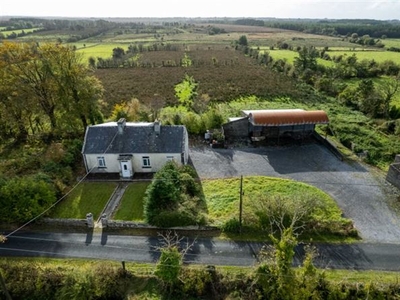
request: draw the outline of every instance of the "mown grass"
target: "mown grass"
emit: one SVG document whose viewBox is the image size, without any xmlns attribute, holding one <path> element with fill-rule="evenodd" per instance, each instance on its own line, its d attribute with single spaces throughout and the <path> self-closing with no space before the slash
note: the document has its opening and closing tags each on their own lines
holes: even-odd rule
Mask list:
<svg viewBox="0 0 400 300">
<path fill-rule="evenodd" d="M 124 194 L 121 200 L 120 206 L 118 208 L 113 218 L 113 219 L 117 220 L 132 221 L 144 221 L 143 204 L 143 199 L 145 195 L 145 192 L 150 182 L 136 182 L 138 183 L 133 183 L 129 185 Z"/>
<path fill-rule="evenodd" d="M 101 182 L 84 182 L 79 185 L 64 199 L 51 211 L 50 218 L 60 218 L 85 219 L 87 213 L 92 213 L 95 221 L 99 216 L 116 187 L 116 183 Z"/>
</svg>

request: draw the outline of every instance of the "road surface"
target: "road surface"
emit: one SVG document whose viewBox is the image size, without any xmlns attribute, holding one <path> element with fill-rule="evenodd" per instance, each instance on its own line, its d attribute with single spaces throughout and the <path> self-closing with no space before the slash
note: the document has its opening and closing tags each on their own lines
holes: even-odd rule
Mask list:
<svg viewBox="0 0 400 300">
<path fill-rule="evenodd" d="M 109 234 L 105 232 L 71 233 L 59 233 L 25 232 L 15 234 L 9 237 L 7 242 L 0 245 L 0 256 L 25 257 L 81 258 L 133 262 L 142 262 L 153 263 L 157 261 L 159 257 L 160 240 L 156 237 L 133 236 Z M 314 261 L 318 267 L 332 269 L 373 270 L 400 271 L 400 244 L 359 243 L 357 244 L 315 244 L 318 255 Z M 200 238 L 195 240 L 189 240 L 189 244 L 193 244 L 191 249 L 185 257 L 185 262 L 193 264 L 247 266 L 252 266 L 258 263 L 259 251 L 266 244 L 259 242 L 239 242 L 222 240 L 210 238 Z M 293 265 L 300 265 L 304 254 L 304 245 L 298 245 Z"/>
</svg>

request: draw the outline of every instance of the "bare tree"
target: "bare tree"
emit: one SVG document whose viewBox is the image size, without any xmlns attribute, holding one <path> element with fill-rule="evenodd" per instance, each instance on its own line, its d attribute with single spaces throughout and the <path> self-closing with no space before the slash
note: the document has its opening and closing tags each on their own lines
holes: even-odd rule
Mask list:
<svg viewBox="0 0 400 300">
<path fill-rule="evenodd" d="M 264 229 L 268 229 L 271 234 L 281 236 L 286 229 L 291 228 L 294 234 L 297 235 L 304 229 L 312 211 L 318 207 L 318 203 L 317 199 L 305 199 L 299 198 L 293 199 L 289 199 L 279 196 L 273 196 L 271 197 L 265 197 L 259 201 L 255 202 L 255 210 L 260 222 L 260 224 Z"/>
<path fill-rule="evenodd" d="M 175 231 L 168 231 L 165 233 L 160 233 L 158 234 L 161 239 L 161 246 L 156 248 L 162 253 L 157 264 L 155 274 L 163 283 L 164 287 L 167 291 L 171 292 L 174 285 L 175 284 L 180 281 L 179 275 L 180 275 L 183 259 L 187 252 L 192 249 L 192 247 L 196 240 L 190 243 L 186 237 L 186 243 L 184 237 L 180 237 Z"/>
</svg>

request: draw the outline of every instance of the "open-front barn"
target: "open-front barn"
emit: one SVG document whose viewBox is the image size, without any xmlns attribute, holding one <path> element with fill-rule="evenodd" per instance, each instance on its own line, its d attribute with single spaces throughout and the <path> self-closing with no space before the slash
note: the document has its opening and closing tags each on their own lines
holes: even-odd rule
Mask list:
<svg viewBox="0 0 400 300">
<path fill-rule="evenodd" d="M 329 119 L 325 111 L 320 110 L 306 111 L 302 109 L 274 109 L 270 110 L 242 110 L 242 117 L 230 118 L 229 121 L 222 126 L 225 139 L 229 141 L 248 139 L 252 141 L 259 141 L 267 139 L 278 139 L 282 137 L 291 137 L 295 139 L 307 137 L 311 136 L 314 132 L 316 124 L 329 124 Z"/>
</svg>

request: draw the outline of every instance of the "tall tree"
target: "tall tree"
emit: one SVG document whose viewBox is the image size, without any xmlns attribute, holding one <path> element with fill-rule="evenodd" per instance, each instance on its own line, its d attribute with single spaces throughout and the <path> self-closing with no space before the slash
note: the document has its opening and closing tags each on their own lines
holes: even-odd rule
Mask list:
<svg viewBox="0 0 400 300">
<path fill-rule="evenodd" d="M 48 123 L 53 132 L 64 124 L 70 124 L 80 120 L 81 127 L 85 128 L 90 120 L 93 124 L 100 116 L 98 101 L 102 96 L 103 90 L 99 81 L 91 75 L 88 68 L 84 65 L 81 57 L 71 48 L 55 44 L 19 43 L 3 43 L 0 47 L 0 56 L 2 60 L 0 73 L 8 75 L 0 79 L 0 95 L 6 95 L 1 98 L 8 99 L 17 92 L 18 100 L 24 103 L 23 99 L 29 99 L 31 105 L 25 105 L 23 110 L 31 113 L 30 118 L 34 120 L 41 120 L 40 124 Z M 18 111 L 19 115 L 24 118 L 23 111 Z"/>
<path fill-rule="evenodd" d="M 299 56 L 295 58 L 294 63 L 296 70 L 303 72 L 308 69 L 315 71 L 317 67 L 317 58 L 319 57 L 318 50 L 314 47 L 309 47 L 303 46 L 298 52 Z"/>
</svg>

